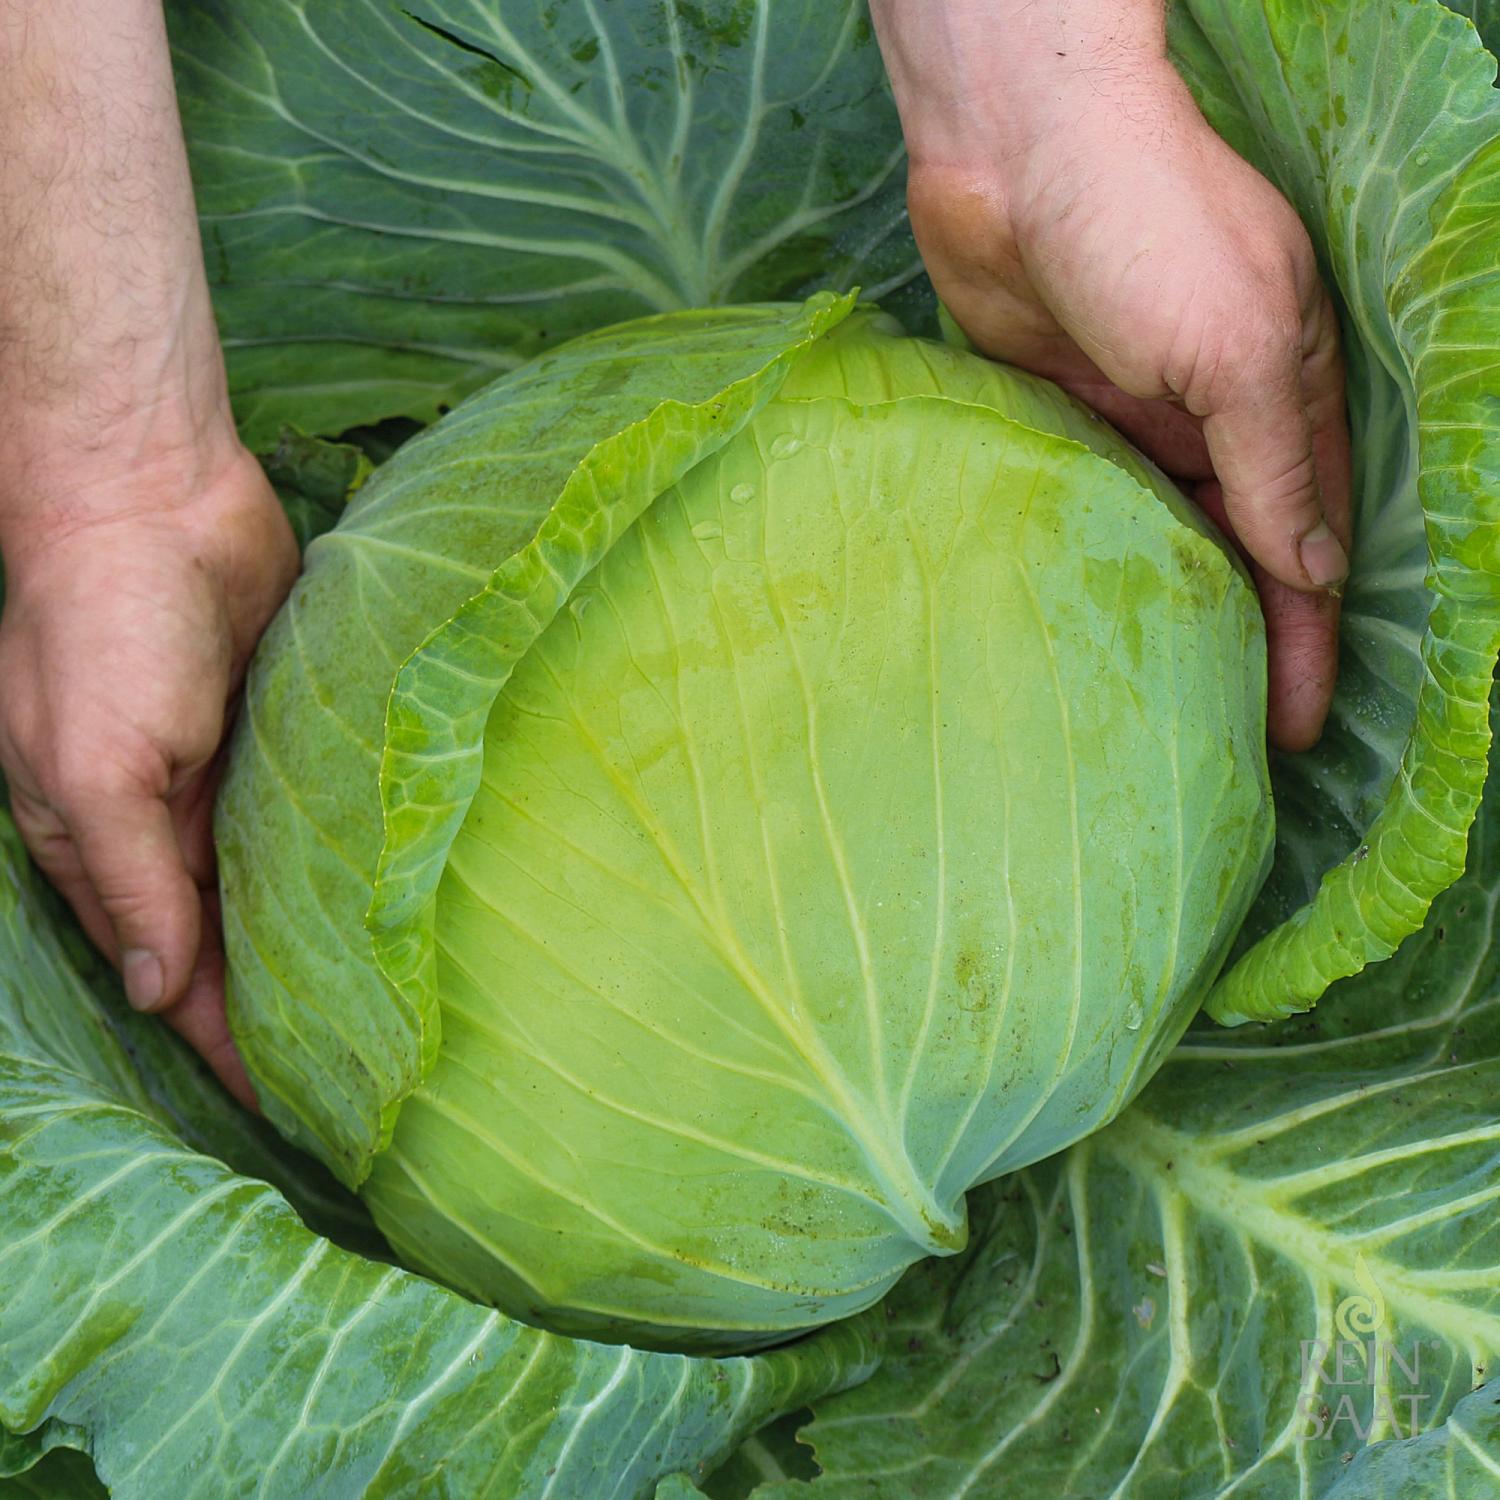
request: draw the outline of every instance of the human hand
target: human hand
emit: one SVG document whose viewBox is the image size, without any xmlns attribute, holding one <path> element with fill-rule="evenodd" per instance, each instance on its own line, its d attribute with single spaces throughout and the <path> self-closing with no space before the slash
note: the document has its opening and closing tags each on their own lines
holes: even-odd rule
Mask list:
<svg viewBox="0 0 1500 1500">
<path fill-rule="evenodd" d="M 1068 11 L 948 0 L 941 23 L 916 25 L 899 0 L 875 6 L 911 152 L 909 200 L 913 229 L 937 293 L 978 350 L 1052 378 L 1110 419 L 1191 492 L 1247 556 L 1268 626 L 1270 738 L 1283 749 L 1305 749 L 1318 739 L 1331 700 L 1337 661 L 1338 590 L 1347 574 L 1349 458 L 1337 324 L 1304 228 L 1282 196 L 1210 129 L 1164 56 L 1158 3 L 1075 0 Z"/>
<path fill-rule="evenodd" d="M 38 862 L 71 903 L 90 936 L 121 969 L 128 995 L 139 1008 L 161 1011 L 244 1102 L 255 1100 L 226 1030 L 210 824 L 218 748 L 230 703 L 257 637 L 289 586 L 298 561 L 289 526 L 259 467 L 237 440 L 202 256 L 161 0 L 50 0 L 46 6 L 0 7 L 0 122 L 7 148 L 0 155 L 0 328 L 0 535 L 7 597 L 0 623 L 0 754 L 18 827 Z M 82 64 L 77 37 L 91 39 Z"/>
<path fill-rule="evenodd" d="M 68 900 L 88 934 L 121 971 L 129 998 L 140 1009 L 158 1011 L 200 1053 L 235 1096 L 253 1108 L 254 1096 L 225 1024 L 211 819 L 225 717 L 257 638 L 294 578 L 298 554 L 283 512 L 253 457 L 230 443 L 208 465 L 178 457 L 140 472 L 79 480 L 65 495 L 72 524 L 58 524 L 54 504 L 27 508 L 49 524 L 7 533 L 7 593 L 0 632 L 0 755 L 18 828 L 39 865 Z"/>
</svg>

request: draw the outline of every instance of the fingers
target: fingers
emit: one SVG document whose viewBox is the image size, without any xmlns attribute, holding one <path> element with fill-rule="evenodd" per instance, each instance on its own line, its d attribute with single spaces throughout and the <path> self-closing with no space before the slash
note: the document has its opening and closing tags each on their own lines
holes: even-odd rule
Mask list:
<svg viewBox="0 0 1500 1500">
<path fill-rule="evenodd" d="M 1193 501 L 1223 530 L 1250 570 L 1259 596 L 1267 637 L 1267 732 L 1273 746 L 1289 752 L 1309 749 L 1319 738 L 1330 706 L 1337 675 L 1337 652 L 1340 599 L 1326 591 L 1310 592 L 1288 587 L 1257 563 L 1230 530 L 1218 482 L 1209 481 L 1193 486 Z"/>
<path fill-rule="evenodd" d="M 106 950 L 117 962 L 130 1003 L 139 1010 L 158 1010 L 179 1000 L 186 993 L 197 960 L 202 928 L 201 897 L 188 868 L 167 803 L 135 787 L 94 788 L 59 810 L 75 848 L 79 876 L 92 890 L 76 899 L 78 880 L 64 887 L 86 927 L 96 923 L 100 911 L 108 923 Z"/>
<path fill-rule="evenodd" d="M 12 785 L 12 811 L 18 830 L 41 870 L 69 904 L 92 943 L 114 963 L 117 957 L 111 926 L 91 883 L 83 871 L 70 834 L 53 809 L 19 786 Z"/>
<path fill-rule="evenodd" d="M 219 926 L 216 897 L 210 892 L 204 894 L 202 919 L 203 939 L 194 971 L 183 997 L 163 1013 L 164 1018 L 205 1061 L 230 1093 L 246 1108 L 259 1112 L 258 1100 L 229 1031 L 224 1008 L 224 955 L 218 933 Z"/>
<path fill-rule="evenodd" d="M 43 871 L 69 903 L 90 938 L 121 970 L 131 1002 L 139 1009 L 156 1010 L 201 1055 L 224 1086 L 247 1108 L 258 1111 L 257 1098 L 229 1031 L 224 1012 L 224 961 L 208 831 L 214 777 L 206 776 L 191 787 L 175 821 L 164 803 L 153 804 L 166 818 L 171 847 L 164 844 L 159 819 L 147 809 L 143 818 L 131 807 L 110 822 L 84 815 L 76 836 L 55 809 L 18 788 L 12 799 L 18 826 Z M 131 944 L 163 960 L 163 999 L 153 1004 L 139 986 L 139 970 L 126 967 Z M 174 989 L 174 980 L 186 969 L 186 979 Z"/>
<path fill-rule="evenodd" d="M 1350 534 L 1350 461 L 1336 315 L 1323 287 L 1313 283 L 1296 345 L 1288 339 L 1247 362 L 1246 385 L 1204 420 L 1204 434 L 1223 490 L 1219 501 L 1229 526 L 1252 565 L 1266 623 L 1268 660 L 1268 732 L 1273 744 L 1285 751 L 1307 750 L 1319 739 L 1337 682 L 1338 594 L 1347 575 Z"/>
<path fill-rule="evenodd" d="M 257 462 L 237 444 L 222 453 L 216 437 L 213 454 L 186 453 L 182 462 L 119 467 L 87 480 L 88 497 L 69 488 L 68 525 L 28 530 L 24 547 L 7 556 L 5 612 L 0 629 L 0 760 L 11 791 L 19 830 L 94 942 L 120 969 L 128 996 L 136 1007 L 163 1013 L 192 1042 L 208 1051 L 215 1070 L 242 1099 L 251 1097 L 220 1015 L 223 965 L 201 894 L 213 886 L 212 795 L 225 709 L 259 635 L 292 581 L 298 558 L 288 522 Z M 104 502 L 94 517 L 83 502 L 98 490 Z"/>
<path fill-rule="evenodd" d="M 1231 527 L 1252 557 L 1273 578 L 1291 589 L 1306 591 L 1340 589 L 1348 573 L 1348 450 L 1343 418 L 1342 375 L 1332 311 L 1321 289 L 1314 289 L 1312 307 L 1300 318 L 1267 316 L 1255 340 L 1234 354 L 1235 368 L 1210 386 L 1204 412 L 1203 431 Z"/>
<path fill-rule="evenodd" d="M 175 826 L 165 804 L 154 804 L 166 818 L 171 847 L 164 845 L 159 819 L 148 811 L 142 819 L 130 808 L 111 822 L 90 821 L 85 813 L 76 838 L 54 809 L 19 790 L 12 801 L 17 823 L 40 867 L 68 902 L 92 941 L 121 969 L 129 998 L 138 1009 L 156 1010 L 208 1064 L 220 1081 L 246 1108 L 259 1111 L 256 1095 L 230 1035 L 224 1012 L 224 960 L 207 837 L 207 810 L 211 805 L 212 778 L 205 778 Z M 140 967 L 128 968 L 130 945 L 161 959 L 163 998 L 153 1003 L 140 985 Z M 200 888 L 189 867 L 202 865 Z M 185 970 L 186 978 L 174 988 L 174 982 Z M 90 848 L 88 865 L 82 847 Z"/>
<path fill-rule="evenodd" d="M 1185 485 L 1207 479 L 1213 472 L 1199 421 L 1179 407 L 1162 400 L 1132 396 L 1099 376 L 1086 380 L 1062 378 L 1057 382 L 1083 403 L 1099 413 L 1172 478 Z"/>
<path fill-rule="evenodd" d="M 1315 287 L 1315 302 L 1304 347 L 1302 386 L 1312 432 L 1313 455 L 1324 513 L 1337 537 L 1348 547 L 1352 539 L 1352 509 L 1350 439 L 1345 400 L 1346 379 L 1339 338 L 1337 315 L 1329 295 L 1320 284 Z"/>
<path fill-rule="evenodd" d="M 1320 737 L 1330 706 L 1336 679 L 1339 600 L 1331 594 L 1293 590 L 1257 567 L 1256 578 L 1266 625 L 1268 658 L 1267 719 L 1269 737 L 1278 750 L 1299 751 L 1311 748 Z"/>
</svg>

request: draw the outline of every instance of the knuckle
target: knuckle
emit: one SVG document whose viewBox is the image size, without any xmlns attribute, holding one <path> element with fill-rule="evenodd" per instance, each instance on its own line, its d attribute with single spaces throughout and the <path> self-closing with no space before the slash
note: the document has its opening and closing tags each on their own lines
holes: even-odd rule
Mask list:
<svg viewBox="0 0 1500 1500">
<path fill-rule="evenodd" d="M 66 815 L 72 810 L 85 808 L 93 801 L 125 790 L 125 780 L 115 768 L 112 761 L 97 754 L 80 738 L 54 747 L 38 778 L 44 792 L 55 806 Z"/>
<path fill-rule="evenodd" d="M 39 780 L 60 810 L 85 810 L 120 798 L 161 797 L 166 791 L 167 767 L 161 756 L 129 735 L 113 734 L 80 722 L 50 748 Z"/>
<path fill-rule="evenodd" d="M 1306 507 L 1317 513 L 1317 493 L 1315 461 L 1310 451 L 1269 468 L 1259 477 L 1258 490 L 1260 498 L 1260 508 L 1275 511 L 1296 511 Z"/>
<path fill-rule="evenodd" d="M 17 803 L 13 809 L 17 828 L 35 861 L 50 878 L 56 879 L 72 875 L 78 868 L 77 850 L 68 832 L 50 809 L 35 810 Z"/>
<path fill-rule="evenodd" d="M 139 885 L 130 883 L 117 876 L 109 877 L 94 876 L 93 883 L 96 894 L 113 923 L 137 930 L 155 916 L 159 903 L 153 899 L 153 894 Z"/>
<path fill-rule="evenodd" d="M 1235 407 L 1264 404 L 1267 399 L 1285 399 L 1296 390 L 1301 357 L 1302 325 L 1295 306 L 1289 300 L 1247 290 L 1229 296 L 1215 316 L 1205 321 L 1210 331 L 1185 366 L 1193 372 L 1182 393 L 1190 410 L 1198 417 Z"/>
<path fill-rule="evenodd" d="M 1302 346 L 1302 322 L 1295 303 L 1288 299 L 1264 295 L 1249 314 L 1244 324 L 1238 346 L 1239 357 L 1231 362 L 1229 372 L 1233 379 L 1243 385 L 1263 388 L 1268 381 L 1282 383 L 1295 378 L 1300 363 Z"/>
</svg>

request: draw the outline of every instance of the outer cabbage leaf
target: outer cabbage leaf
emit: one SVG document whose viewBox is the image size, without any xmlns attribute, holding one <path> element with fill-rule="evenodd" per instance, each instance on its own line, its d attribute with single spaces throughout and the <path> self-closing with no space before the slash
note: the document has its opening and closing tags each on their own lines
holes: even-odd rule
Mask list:
<svg viewBox="0 0 1500 1500">
<path fill-rule="evenodd" d="M 1345 1476 L 1328 1491 L 1325 1500 L 1466 1500 L 1493 1493 L 1500 1478 L 1500 1380 L 1492 1380 L 1458 1402 L 1445 1423 L 1435 1430 L 1366 1447 L 1355 1455 Z"/>
<path fill-rule="evenodd" d="M 0 812 L 0 866 L 4 872 L 0 898 L 0 1055 L 10 1060 L 29 1058 L 79 1077 L 197 1152 L 231 1163 L 237 1172 L 274 1183 L 305 1223 L 343 1247 L 377 1259 L 389 1259 L 389 1252 L 360 1204 L 335 1183 L 318 1163 L 291 1147 L 263 1121 L 248 1116 L 164 1027 L 106 1000 L 119 992 L 114 973 L 78 930 L 59 898 L 30 872 L 8 816 Z M 0 1108 L 0 1133 L 9 1127 Z"/>
<path fill-rule="evenodd" d="M 256 448 L 270 445 L 283 422 L 323 436 L 399 413 L 425 420 L 551 343 L 625 319 L 674 308 L 803 297 L 815 288 L 863 289 L 914 310 L 920 267 L 904 216 L 904 152 L 880 60 L 861 0 L 731 0 L 498 4 L 493 0 L 294 0 L 290 3 L 174 0 L 167 6 L 209 271 L 241 430 Z"/>
<path fill-rule="evenodd" d="M 511 1323 L 416 1276 L 338 1247 L 308 1230 L 265 1175 L 368 1250 L 378 1249 L 358 1207 L 231 1103 L 160 1024 L 130 1013 L 113 981 L 78 965 L 81 941 L 28 867 L 9 819 L 0 818 L 0 1446 L 0 1495 L 70 1498 L 91 1493 L 87 1452 L 115 1500 L 219 1500 L 228 1493 L 302 1497 L 449 1493 L 500 1499 L 650 1495 L 657 1477 L 682 1468 L 697 1474 L 739 1436 L 819 1391 L 866 1374 L 875 1360 L 874 1328 L 849 1325 L 776 1355 L 728 1361 L 692 1360 L 569 1341 Z"/>
<path fill-rule="evenodd" d="M 107 1500 L 109 1492 L 102 1485 L 87 1454 L 77 1449 L 59 1447 L 48 1452 L 37 1462 L 28 1464 L 18 1473 L 0 1479 L 0 1500 Z"/>
<path fill-rule="evenodd" d="M 373 463 L 358 446 L 312 438 L 291 427 L 283 427 L 274 448 L 260 459 L 291 523 L 300 549 L 305 550 L 312 540 L 336 524 L 349 498 L 363 484 L 373 470 Z"/>
<path fill-rule="evenodd" d="M 1495 0 L 1452 0 L 1446 8 L 1471 19 L 1486 49 L 1493 54 L 1500 52 L 1500 4 Z"/>
<path fill-rule="evenodd" d="M 702 1491 L 715 1500 L 744 1500 L 759 1487 L 776 1481 L 809 1480 L 817 1478 L 819 1472 L 810 1448 L 798 1439 L 797 1433 L 808 1424 L 812 1414 L 806 1410 L 785 1415 L 745 1440 L 731 1455 L 702 1482 Z M 662 1500 L 660 1488 L 656 1500 Z"/>
<path fill-rule="evenodd" d="M 1224 1021 L 1271 1017 L 1314 1004 L 1328 983 L 1386 955 L 1421 923 L 1431 898 L 1457 877 L 1486 771 L 1489 684 L 1500 640 L 1500 428 L 1492 389 L 1500 354 L 1500 265 L 1496 255 L 1500 178 L 1500 97 L 1492 87 L 1497 66 L 1466 21 L 1434 3 L 1249 4 L 1239 0 L 1184 0 L 1173 15 L 1176 58 L 1220 133 L 1286 192 L 1309 229 L 1343 314 L 1355 459 L 1355 544 L 1344 608 L 1340 680 L 1328 729 L 1316 750 L 1274 762 L 1279 837 L 1275 866 L 1246 938 L 1259 938 L 1228 972 L 1209 1003 L 1210 1013 Z"/>
</svg>

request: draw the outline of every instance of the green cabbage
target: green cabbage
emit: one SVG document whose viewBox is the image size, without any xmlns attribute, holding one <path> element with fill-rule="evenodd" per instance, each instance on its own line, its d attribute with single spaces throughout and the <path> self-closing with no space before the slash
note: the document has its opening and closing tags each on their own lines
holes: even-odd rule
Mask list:
<svg viewBox="0 0 1500 1500">
<path fill-rule="evenodd" d="M 527 1327 L 394 1265 L 360 1203 L 233 1102 L 157 1019 L 136 1014 L 0 818 L 0 1497 L 130 1500 L 451 1495 L 551 1500 L 782 1497 L 1113 1495 L 1123 1500 L 1490 1495 L 1500 1463 L 1500 1225 L 1494 1100 L 1500 1095 L 1500 796 L 1488 703 L 1500 627 L 1500 271 L 1497 267 L 1500 6 L 1491 1 L 1179 0 L 1169 12 L 1174 58 L 1214 126 L 1293 199 L 1312 237 L 1343 324 L 1355 469 L 1353 558 L 1333 713 L 1315 751 L 1270 758 L 1277 817 L 1275 862 L 1205 1008 L 1232 1017 L 1316 1011 L 1228 1030 L 1200 1018 L 1127 1111 L 1065 1152 L 970 1192 L 968 1248 L 916 1264 L 878 1307 L 772 1351 L 718 1361 L 608 1346 Z M 793 299 L 858 284 L 915 330 L 929 326 L 931 299 L 903 213 L 900 139 L 862 0 L 558 6 L 550 0 L 293 0 L 277 5 L 169 0 L 185 123 L 237 419 L 270 470 L 304 541 L 327 526 L 393 437 L 489 381 L 580 332 L 675 306 Z M 312 996 L 349 976 L 369 1005 L 324 1018 L 310 1002 L 275 1067 L 324 1091 L 316 1126 L 345 1163 L 419 1061 L 414 1015 L 370 977 L 354 941 L 382 843 L 379 797 L 367 793 L 386 734 L 380 682 L 490 575 L 445 571 L 392 510 L 362 545 L 328 544 L 312 560 L 320 590 L 359 554 L 362 572 L 295 667 L 331 707 L 276 753 L 318 823 L 290 818 L 273 775 L 241 813 L 309 843 L 318 867 L 283 883 L 283 915 L 256 932 L 271 963 L 289 933 Z M 482 510 L 450 513 L 443 557 L 509 557 L 538 527 L 492 492 Z M 543 439 L 566 412 L 538 410 L 507 470 L 555 498 L 583 451 Z M 740 323 L 731 384 L 786 347 Z M 267 657 L 248 710 L 267 734 L 279 711 Z M 1317 1346 L 1370 1329 L 1324 1361 Z M 805 350 L 781 394 L 816 366 Z M 709 401 L 708 377 L 678 394 Z"/>
<path fill-rule="evenodd" d="M 361 1190 L 379 1225 L 406 1262 L 509 1312 L 573 1333 L 675 1347 L 752 1347 L 869 1306 L 918 1258 L 964 1247 L 968 1188 L 1064 1148 L 1113 1117 L 1148 1078 L 1202 1001 L 1263 877 L 1271 846 L 1261 617 L 1241 569 L 1174 489 L 1106 427 L 1043 382 L 905 335 L 890 319 L 823 295 L 807 305 L 665 315 L 580 338 L 483 391 L 394 457 L 308 553 L 308 572 L 258 655 L 219 817 L 233 1024 L 271 1116 Z"/>
</svg>

